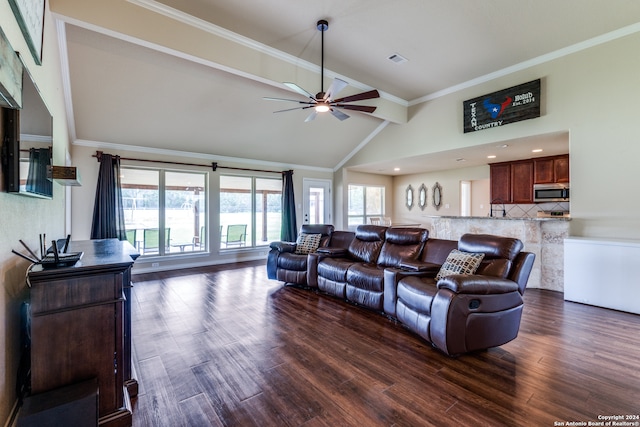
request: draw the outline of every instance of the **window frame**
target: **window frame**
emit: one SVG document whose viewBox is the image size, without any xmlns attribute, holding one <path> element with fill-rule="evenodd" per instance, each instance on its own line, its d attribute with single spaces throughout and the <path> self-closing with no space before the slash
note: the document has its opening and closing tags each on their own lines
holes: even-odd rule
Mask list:
<svg viewBox="0 0 640 427">
<path fill-rule="evenodd" d="M 222 173 L 220 177 L 218 192 L 220 202 L 218 208 L 218 218 L 221 229 L 221 234 L 218 247 L 221 253 L 224 253 L 236 250 L 251 250 L 268 248 L 270 240 L 258 240 L 259 229 L 257 229 L 258 223 L 258 215 L 260 215 L 257 204 L 256 196 L 261 193 L 267 194 L 279 194 L 282 200 L 282 179 L 260 175 L 237 174 L 229 173 Z M 249 192 L 251 205 L 250 219 L 247 230 L 247 240 L 245 245 L 228 247 L 225 247 L 222 237 L 224 232 L 222 217 L 223 212 L 221 211 L 222 205 L 221 197 L 223 193 L 222 182 L 224 177 L 246 179 L 250 179 L 250 188 Z M 258 180 L 267 180 L 279 183 L 279 191 L 258 191 L 257 186 Z M 282 212 L 280 209 L 280 228 L 281 230 L 282 216 Z M 265 229 L 265 223 L 263 219 L 261 231 Z M 274 241 L 279 240 L 279 236 L 272 240 Z M 266 217 L 267 212 L 261 213 Z M 259 241 L 266 243 L 258 244 Z"/>
<path fill-rule="evenodd" d="M 154 168 L 131 165 L 121 165 L 121 174 L 126 174 L 126 170 L 134 170 L 146 172 L 149 171 L 157 172 L 158 176 L 157 189 L 158 195 L 157 208 L 158 218 L 157 216 L 159 234 L 158 239 L 158 251 L 145 254 L 141 248 L 136 247 L 140 252 L 140 256 L 146 258 L 165 257 L 186 256 L 194 254 L 199 255 L 210 252 L 209 234 L 209 208 L 210 204 L 209 183 L 209 172 L 187 169 L 163 168 Z M 167 190 L 166 173 L 202 175 L 203 181 L 203 187 L 198 186 L 200 195 L 202 195 L 201 211 L 199 213 L 202 218 L 204 223 L 199 225 L 204 226 L 205 238 L 205 244 L 196 249 L 195 240 L 191 250 L 186 251 L 182 248 L 178 251 L 166 250 L 167 247 L 171 248 L 171 235 L 169 242 L 165 242 L 165 232 L 167 224 L 166 199 L 168 188 Z M 136 189 L 135 184 L 125 184 L 121 180 L 121 187 L 123 191 L 129 186 Z M 136 238 L 136 243 L 141 242 L 141 239 Z M 179 243 L 176 247 L 183 246 Z M 187 243 L 183 244 L 186 248 Z M 138 228 L 135 230 L 144 230 Z"/>
<path fill-rule="evenodd" d="M 382 217 L 386 215 L 386 205 L 385 201 L 386 197 L 386 186 L 382 185 L 376 185 L 356 184 L 352 183 L 347 185 L 347 226 L 349 229 L 357 227 L 357 225 L 368 224 L 371 217 Z M 380 213 L 367 213 L 367 189 L 370 188 L 381 190 L 380 199 Z M 363 212 L 357 215 L 353 215 L 349 213 L 351 206 L 351 193 L 352 187 L 358 187 L 363 189 L 363 196 L 362 205 Z M 359 218 L 365 222 L 352 223 L 351 219 Z"/>
</svg>

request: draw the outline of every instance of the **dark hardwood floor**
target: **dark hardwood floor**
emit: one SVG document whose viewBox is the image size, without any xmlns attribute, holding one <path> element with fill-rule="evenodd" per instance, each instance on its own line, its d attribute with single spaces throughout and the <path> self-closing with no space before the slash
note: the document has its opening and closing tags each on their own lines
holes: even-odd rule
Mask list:
<svg viewBox="0 0 640 427">
<path fill-rule="evenodd" d="M 519 337 L 504 346 L 452 359 L 442 354 L 397 323 L 381 315 L 327 296 L 266 280 L 265 263 L 246 263 L 223 266 L 134 276 L 133 303 L 133 339 L 140 393 L 134 401 L 134 426 L 432 426 L 557 426 L 569 422 L 598 422 L 600 416 L 637 416 L 640 412 L 640 316 L 563 301 L 560 293 L 530 289 L 525 293 L 525 307 Z"/>
</svg>

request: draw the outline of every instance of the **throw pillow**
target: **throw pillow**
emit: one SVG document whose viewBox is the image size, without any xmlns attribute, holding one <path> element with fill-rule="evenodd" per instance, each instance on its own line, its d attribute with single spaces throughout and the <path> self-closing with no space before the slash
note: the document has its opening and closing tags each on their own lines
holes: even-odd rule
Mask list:
<svg viewBox="0 0 640 427">
<path fill-rule="evenodd" d="M 436 280 L 449 275 L 458 274 L 470 275 L 475 273 L 481 262 L 484 257 L 484 253 L 475 253 L 465 252 L 454 249 L 450 253 L 436 276 Z"/>
<path fill-rule="evenodd" d="M 300 233 L 297 239 L 295 253 L 298 254 L 308 254 L 316 251 L 319 246 L 321 240 L 322 234 L 314 234 Z"/>
</svg>

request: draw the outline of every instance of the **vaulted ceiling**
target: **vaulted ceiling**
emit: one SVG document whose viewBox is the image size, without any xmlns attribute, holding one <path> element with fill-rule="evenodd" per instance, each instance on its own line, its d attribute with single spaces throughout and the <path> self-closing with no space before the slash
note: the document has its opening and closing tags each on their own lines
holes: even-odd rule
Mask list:
<svg viewBox="0 0 640 427">
<path fill-rule="evenodd" d="M 457 0 L 324 0 L 320 1 L 262 0 L 225 1 L 221 0 L 51 0 L 50 6 L 59 24 L 64 66 L 69 76 L 65 84 L 72 137 L 76 143 L 179 151 L 276 164 L 334 170 L 387 125 L 406 123 L 410 106 L 598 42 L 640 30 L 640 2 L 633 0 L 487 0 L 483 1 Z M 350 83 L 340 95 L 349 95 L 376 87 L 382 98 L 359 103 L 379 106 L 374 114 L 345 111 L 352 117 L 342 122 L 330 115 L 320 115 L 312 122 L 304 123 L 309 111 L 298 110 L 274 114 L 273 111 L 298 106 L 294 103 L 264 101 L 263 96 L 305 100 L 281 83 L 290 80 L 314 94 L 320 90 L 321 33 L 315 28 L 318 19 L 328 19 L 329 28 L 325 35 L 325 89 L 336 75 Z M 387 58 L 397 54 L 408 60 L 398 64 Z"/>
</svg>

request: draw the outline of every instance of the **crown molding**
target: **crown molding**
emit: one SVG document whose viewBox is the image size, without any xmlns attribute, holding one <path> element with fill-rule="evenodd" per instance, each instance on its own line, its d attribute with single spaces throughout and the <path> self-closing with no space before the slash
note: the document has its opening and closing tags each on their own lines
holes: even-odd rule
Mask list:
<svg viewBox="0 0 640 427">
<path fill-rule="evenodd" d="M 617 39 L 640 32 L 640 23 L 636 23 L 593 38 L 531 59 L 502 69 L 468 81 L 415 99 L 408 102 L 408 106 L 412 106 L 439 98 L 489 81 L 512 74 L 516 72 L 564 57 Z"/>
</svg>

